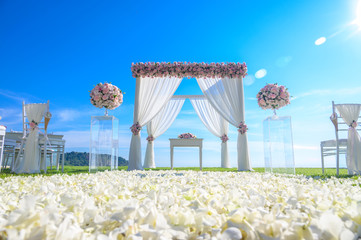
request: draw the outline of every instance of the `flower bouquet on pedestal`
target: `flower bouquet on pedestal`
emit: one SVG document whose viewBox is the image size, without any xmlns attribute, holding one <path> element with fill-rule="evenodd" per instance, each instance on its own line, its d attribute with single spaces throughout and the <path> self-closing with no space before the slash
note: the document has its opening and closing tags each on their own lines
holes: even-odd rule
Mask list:
<svg viewBox="0 0 361 240">
<path fill-rule="evenodd" d="M 93 105 L 98 108 L 105 108 L 105 116 L 109 115 L 108 114 L 108 109 L 113 110 L 121 105 L 123 101 L 123 94 L 121 90 L 116 86 L 109 83 L 98 83 L 90 92 L 90 100 Z"/>
<path fill-rule="evenodd" d="M 274 113 L 273 118 L 277 118 L 276 111 L 276 109 L 278 109 L 287 105 L 290 104 L 290 96 L 288 90 L 288 89 L 281 85 L 280 86 L 276 83 L 274 84 L 268 84 L 260 90 L 258 94 L 257 95 L 258 105 L 263 109 L 272 109 Z"/>
<path fill-rule="evenodd" d="M 183 139 L 194 139 L 197 137 L 191 133 L 182 133 L 184 134 L 180 134 L 178 137 L 178 138 Z"/>
<path fill-rule="evenodd" d="M 294 174 L 295 172 L 294 164 L 293 147 L 291 120 L 290 116 L 276 116 L 276 110 L 289 104 L 290 104 L 290 96 L 287 88 L 280 86 L 277 84 L 268 84 L 260 90 L 257 96 L 259 106 L 263 109 L 272 109 L 274 114 L 274 115 L 266 118 L 263 122 L 265 169 L 266 172 L 283 173 L 287 173 Z"/>
<path fill-rule="evenodd" d="M 96 108 L 105 108 L 105 116 L 91 116 L 91 131 L 89 163 L 89 171 L 106 170 L 106 169 L 113 170 L 118 169 L 119 143 L 119 120 L 113 116 L 108 116 L 108 109 L 112 110 L 120 106 L 123 101 L 123 93 L 119 88 L 109 83 L 98 83 L 90 92 L 90 101 Z"/>
</svg>

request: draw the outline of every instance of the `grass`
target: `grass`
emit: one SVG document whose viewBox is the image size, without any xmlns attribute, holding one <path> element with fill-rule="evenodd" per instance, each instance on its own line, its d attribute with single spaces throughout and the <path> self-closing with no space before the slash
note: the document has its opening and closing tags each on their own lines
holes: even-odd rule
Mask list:
<svg viewBox="0 0 361 240">
<path fill-rule="evenodd" d="M 325 168 L 325 174 L 322 174 L 322 168 L 296 168 L 296 174 L 298 174 L 316 178 L 320 177 L 323 178 L 328 178 L 334 176 L 336 177 L 336 168 Z M 73 175 L 71 174 L 88 173 L 89 171 L 89 166 L 64 166 L 64 174 Z M 3 178 L 11 176 L 34 176 L 39 174 L 17 174 L 11 173 L 9 169 L 4 169 L 0 174 L 0 178 Z M 204 167 L 202 171 L 218 171 L 222 172 L 226 171 L 231 172 L 237 172 L 237 168 L 226 168 L 208 167 Z M 347 177 L 357 178 L 357 176 L 351 176 L 347 174 L 347 169 L 340 169 L 340 173 L 338 177 L 343 178 L 349 178 Z M 178 168 L 174 168 L 174 170 L 187 170 L 200 171 L 199 167 L 180 167 Z M 49 176 L 56 174 L 61 174 L 61 171 L 51 170 L 50 167 L 46 174 L 42 173 L 42 175 Z M 160 170 L 170 170 L 170 167 L 160 167 L 155 169 L 144 169 L 147 170 L 157 171 Z M 254 172 L 265 172 L 265 168 L 254 168 Z M 128 166 L 124 166 L 117 168 L 120 170 L 126 170 Z"/>
</svg>

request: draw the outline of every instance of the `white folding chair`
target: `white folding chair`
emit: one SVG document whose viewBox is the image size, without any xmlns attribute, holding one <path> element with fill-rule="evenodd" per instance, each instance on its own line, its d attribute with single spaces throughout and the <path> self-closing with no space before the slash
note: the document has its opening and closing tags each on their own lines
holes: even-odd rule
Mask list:
<svg viewBox="0 0 361 240">
<path fill-rule="evenodd" d="M 64 161 L 65 156 L 64 152 L 65 148 L 65 140 L 64 140 L 62 135 L 47 134 L 47 139 L 48 143 L 47 150 L 49 152 L 51 152 L 50 159 L 50 166 L 52 170 L 53 164 L 54 157 L 53 159 L 53 157 L 56 153 L 56 167 L 57 171 L 59 171 L 59 167 L 60 159 L 61 157 L 62 165 L 62 173 L 64 170 Z M 44 149 L 46 141 L 44 137 L 40 142 L 42 149 Z"/>
<path fill-rule="evenodd" d="M 6 135 L 5 138 L 3 155 L 2 169 L 6 169 L 8 167 L 8 163 L 12 163 L 15 158 L 15 153 L 17 145 L 17 143 L 15 139 L 8 139 Z M 9 162 L 10 157 L 12 160 Z"/>
<path fill-rule="evenodd" d="M 336 156 L 336 165 L 337 177 L 339 174 L 339 162 L 340 154 L 344 154 L 346 157 L 347 149 L 347 132 L 349 128 L 348 124 L 343 120 L 342 116 L 337 110 L 337 106 L 340 105 L 345 105 L 343 104 L 335 104 L 333 100 L 332 103 L 332 114 L 330 118 L 334 126 L 335 130 L 335 139 L 323 141 L 320 144 L 321 150 L 321 154 L 322 172 L 324 175 L 324 157 L 331 156 Z M 341 134 L 346 138 L 340 138 L 340 134 Z M 360 130 L 359 125 L 357 129 L 358 130 Z M 343 132 L 344 134 L 341 133 Z"/>
<path fill-rule="evenodd" d="M 6 131 L 6 127 L 1 125 L 0 126 L 0 166 L 2 166 L 3 157 L 4 147 L 5 137 Z"/>
</svg>

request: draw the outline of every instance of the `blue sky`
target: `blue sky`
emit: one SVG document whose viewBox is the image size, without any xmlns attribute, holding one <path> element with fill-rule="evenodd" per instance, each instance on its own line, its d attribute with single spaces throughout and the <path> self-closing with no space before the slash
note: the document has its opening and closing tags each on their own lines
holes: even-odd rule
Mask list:
<svg viewBox="0 0 361 240">
<path fill-rule="evenodd" d="M 103 111 L 92 106 L 89 101 L 89 90 L 99 82 L 111 82 L 126 92 L 123 105 L 110 113 L 120 119 L 121 156 L 128 158 L 129 145 L 131 134 L 129 128 L 132 123 L 135 85 L 135 80 L 131 75 L 130 67 L 132 62 L 159 61 L 222 62 L 247 62 L 249 76 L 245 79 L 246 119 L 249 128 L 250 153 L 252 166 L 264 167 L 262 122 L 271 112 L 260 109 L 255 99 L 258 90 L 267 83 L 278 83 L 287 86 L 293 98 L 290 105 L 279 111 L 279 115 L 290 115 L 292 119 L 296 167 L 309 166 L 320 167 L 320 155 L 319 144 L 321 140 L 334 138 L 334 130 L 329 120 L 332 99 L 338 103 L 361 103 L 361 26 L 352 23 L 357 17 L 358 0 L 333 1 L 328 0 L 280 1 L 127 1 L 19 1 L 1 0 L 0 5 L 0 88 L 0 123 L 14 130 L 21 130 L 21 102 L 44 102 L 49 99 L 53 118 L 49 127 L 50 131 L 64 135 L 67 140 L 67 150 L 89 151 L 90 115 L 101 115 Z M 169 166 L 169 139 L 183 132 L 191 132 L 204 139 L 204 166 L 220 166 L 220 141 L 208 132 L 196 115 L 190 104 L 187 100 L 181 113 L 168 131 L 156 140 L 156 166 Z M 180 149 L 175 151 L 175 166 L 198 166 L 197 151 L 193 149 Z M 194 79 L 184 79 L 176 94 L 202 94 Z M 236 166 L 236 128 L 230 127 L 230 153 L 232 166 Z M 262 78 L 256 78 L 255 73 L 264 68 L 268 73 Z M 321 45 L 314 45 L 319 37 L 326 37 L 326 42 Z M 146 145 L 146 134 L 142 133 L 144 154 Z M 334 166 L 334 159 L 329 159 L 328 166 Z M 340 166 L 346 166 L 343 159 Z"/>
</svg>

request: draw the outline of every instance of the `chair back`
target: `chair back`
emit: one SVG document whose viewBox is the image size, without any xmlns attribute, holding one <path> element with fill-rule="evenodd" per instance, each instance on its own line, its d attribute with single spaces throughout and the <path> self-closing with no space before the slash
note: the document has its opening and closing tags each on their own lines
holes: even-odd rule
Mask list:
<svg viewBox="0 0 361 240">
<path fill-rule="evenodd" d="M 41 119 L 37 124 L 38 129 L 45 134 L 46 134 L 45 118 L 44 118 L 46 113 L 49 112 L 49 99 L 46 103 L 27 104 L 23 101 L 22 107 L 22 111 L 23 131 L 23 137 L 27 137 L 26 136 L 29 132 L 31 128 L 30 126 L 29 115 L 29 111 L 31 111 L 32 106 L 35 105 L 44 105 L 44 109 L 41 109 L 42 113 Z"/>
<path fill-rule="evenodd" d="M 332 108 L 333 112 L 330 118 L 335 128 L 335 129 L 336 140 L 337 144 L 340 138 L 339 134 L 343 133 L 342 136 L 343 138 L 347 138 L 347 133 L 350 127 L 351 124 L 352 126 L 352 121 L 346 122 L 345 120 L 346 116 L 343 116 L 343 114 L 347 114 L 347 118 L 350 118 L 350 116 L 353 116 L 353 120 L 355 121 L 357 125 L 355 128 L 357 131 L 361 131 L 361 125 L 357 123 L 358 119 L 361 119 L 360 112 L 361 108 L 361 104 L 335 104 L 333 100 L 332 103 Z"/>
</svg>

